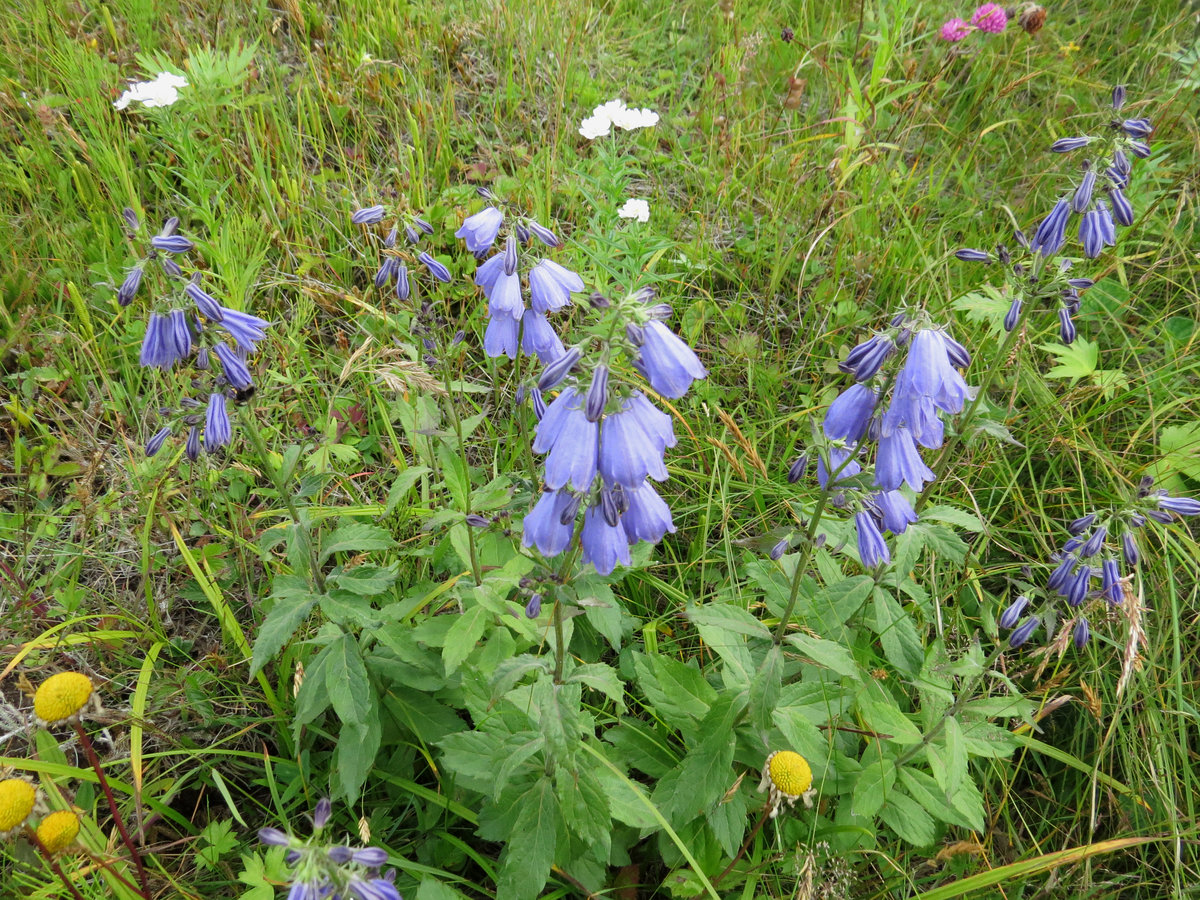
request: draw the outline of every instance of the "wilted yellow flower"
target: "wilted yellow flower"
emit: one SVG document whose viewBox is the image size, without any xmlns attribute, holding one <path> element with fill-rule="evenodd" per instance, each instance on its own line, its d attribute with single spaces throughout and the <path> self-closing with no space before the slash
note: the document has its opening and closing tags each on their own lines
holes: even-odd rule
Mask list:
<svg viewBox="0 0 1200 900">
<path fill-rule="evenodd" d="M 0 838 L 6 838 L 14 830 L 21 826 L 33 811 L 37 797 L 36 787 L 29 782 L 19 778 L 11 778 L 0 781 Z"/>
<path fill-rule="evenodd" d="M 44 848 L 51 854 L 56 854 L 74 843 L 80 829 L 80 821 L 78 816 L 75 812 L 68 810 L 59 810 L 51 813 L 43 818 L 37 829 L 37 836 Z"/>
<path fill-rule="evenodd" d="M 812 787 L 812 771 L 807 761 L 799 754 L 789 750 L 772 752 L 765 761 L 762 779 L 758 787 L 758 792 L 769 791 L 771 817 L 775 817 L 780 810 L 784 801 L 793 806 L 797 799 L 803 799 L 806 806 L 811 807 L 815 791 Z"/>
<path fill-rule="evenodd" d="M 43 724 L 52 725 L 75 718 L 91 697 L 93 692 L 92 681 L 86 676 L 77 672 L 63 672 L 51 676 L 37 689 L 34 699 L 34 713 Z"/>
</svg>

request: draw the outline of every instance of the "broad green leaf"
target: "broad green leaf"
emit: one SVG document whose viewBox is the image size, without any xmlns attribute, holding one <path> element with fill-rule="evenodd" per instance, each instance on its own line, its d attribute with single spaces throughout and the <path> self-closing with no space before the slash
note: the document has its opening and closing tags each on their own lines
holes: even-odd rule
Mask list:
<svg viewBox="0 0 1200 900">
<path fill-rule="evenodd" d="M 577 836 L 590 846 L 599 846 L 603 851 L 599 858 L 607 860 L 611 837 L 611 821 L 607 796 L 593 768 L 581 768 L 573 772 L 560 767 L 556 773 L 555 783 L 561 811 L 568 826 Z"/>
<path fill-rule="evenodd" d="M 626 717 L 619 724 L 604 731 L 603 738 L 615 748 L 615 753 L 608 753 L 614 759 L 655 779 L 662 777 L 665 773 L 675 767 L 679 760 L 668 736 L 652 729 L 650 725 L 634 718 Z"/>
<path fill-rule="evenodd" d="M 897 790 L 889 793 L 886 803 L 879 814 L 882 821 L 894 830 L 902 839 L 916 847 L 926 847 L 934 843 L 937 838 L 937 831 L 934 820 L 917 801 Z"/>
<path fill-rule="evenodd" d="M 394 561 L 386 566 L 379 566 L 367 564 L 361 565 L 345 570 L 330 578 L 327 582 L 347 591 L 364 596 L 376 596 L 383 593 L 397 580 L 399 573 L 398 562 Z"/>
<path fill-rule="evenodd" d="M 817 777 L 818 769 L 825 765 L 829 756 L 829 740 L 821 730 L 797 709 L 787 708 L 778 708 L 773 712 L 772 720 L 790 746 L 790 748 L 806 758 L 814 772 L 814 781 Z"/>
<path fill-rule="evenodd" d="M 1008 729 L 985 722 L 977 721 L 959 722 L 965 749 L 971 755 L 988 758 L 1006 758 L 1012 754 L 1018 745 L 1013 735 Z"/>
<path fill-rule="evenodd" d="M 784 709 L 801 715 L 814 725 L 822 725 L 839 716 L 846 714 L 854 703 L 856 692 L 853 688 L 836 682 L 824 681 L 809 681 L 805 682 L 794 682 L 784 686 L 776 704 L 776 709 Z"/>
<path fill-rule="evenodd" d="M 771 725 L 772 715 L 778 703 L 782 687 L 782 676 L 784 666 L 782 648 L 773 644 L 768 650 L 750 684 L 749 701 L 749 712 L 752 723 L 761 733 L 766 733 Z"/>
<path fill-rule="evenodd" d="M 805 616 L 820 626 L 823 633 L 835 636 L 842 633 L 844 624 L 860 609 L 871 592 L 875 581 L 869 576 L 861 575 L 848 578 L 841 577 L 819 588 L 813 586 L 813 590 L 804 594 L 810 602 Z"/>
<path fill-rule="evenodd" d="M 680 825 L 705 812 L 719 800 L 733 783 L 734 777 L 732 766 L 735 743 L 735 728 L 745 703 L 745 699 L 725 694 L 717 700 L 699 727 L 700 741 L 686 755 L 679 769 L 678 789 L 664 791 L 656 790 L 653 797 L 669 822 Z"/>
<path fill-rule="evenodd" d="M 648 654 L 635 653 L 634 661 L 639 683 L 653 707 L 667 722 L 678 728 L 692 726 L 707 714 L 717 696 L 715 689 L 707 683 L 702 673 L 696 668 L 660 654 Z"/>
<path fill-rule="evenodd" d="M 899 773 L 899 780 L 904 790 L 933 816 L 947 823 L 970 829 L 982 830 L 983 822 L 981 816 L 977 824 L 966 816 L 954 805 L 946 794 L 929 774 L 909 766 L 903 766 Z"/>
<path fill-rule="evenodd" d="M 734 635 L 753 637 L 769 640 L 772 633 L 753 614 L 746 610 L 728 603 L 717 603 L 688 607 L 685 615 L 696 626 L 708 626 L 710 633 L 725 632 Z"/>
<path fill-rule="evenodd" d="M 447 675 L 452 675 L 471 653 L 482 636 L 491 618 L 491 613 L 481 606 L 475 606 L 458 615 L 452 626 L 447 633 L 443 649 L 443 658 Z"/>
<path fill-rule="evenodd" d="M 260 626 L 253 648 L 250 676 L 256 675 L 291 638 L 307 617 L 316 603 L 317 597 L 306 592 L 300 595 L 290 592 L 284 596 L 276 596 L 273 606 Z"/>
<path fill-rule="evenodd" d="M 624 684 L 615 669 L 605 664 L 596 663 L 583 665 L 576 667 L 564 681 L 568 683 L 578 682 L 602 693 L 617 705 L 617 712 L 621 714 L 625 710 L 624 695 Z"/>
<path fill-rule="evenodd" d="M 953 796 L 958 790 L 961 783 L 969 778 L 968 769 L 968 757 L 961 729 L 955 718 L 946 717 L 943 735 L 944 741 L 944 749 L 941 755 L 941 765 L 934 765 L 931 758 L 931 770 L 939 784 L 948 795 Z"/>
<path fill-rule="evenodd" d="M 902 746 L 921 743 L 921 733 L 914 723 L 900 710 L 894 699 L 884 692 L 875 692 L 874 697 L 860 696 L 857 702 L 858 709 L 869 728 L 880 735 L 882 740 Z"/>
<path fill-rule="evenodd" d="M 351 803 L 355 803 L 373 767 L 381 743 L 381 731 L 377 714 L 368 717 L 365 723 L 343 724 L 339 733 L 331 768 L 336 774 L 341 794 Z"/>
<path fill-rule="evenodd" d="M 348 628 L 372 628 L 380 625 L 380 614 L 365 597 L 339 589 L 335 589 L 322 596 L 320 601 L 321 611 L 328 620 Z"/>
<path fill-rule="evenodd" d="M 888 661 L 903 674 L 911 677 L 917 675 L 924 663 L 924 648 L 912 619 L 889 592 L 880 586 L 874 589 L 874 622 L 873 629 L 880 639 L 880 644 Z"/>
<path fill-rule="evenodd" d="M 543 775 L 532 787 L 515 799 L 516 816 L 500 861 L 496 900 L 528 900 L 539 896 L 548 878 L 554 860 L 558 837 L 563 828 L 563 821 L 551 779 Z"/>
<path fill-rule="evenodd" d="M 800 654 L 814 664 L 828 669 L 841 676 L 861 681 L 861 669 L 847 648 L 838 643 L 802 633 L 788 635 L 786 641 L 796 647 Z"/>
<path fill-rule="evenodd" d="M 920 521 L 908 527 L 908 531 L 913 531 L 914 535 L 920 538 L 924 546 L 935 555 L 943 557 L 955 563 L 962 563 L 965 559 L 968 547 L 951 527 L 931 522 Z"/>
<path fill-rule="evenodd" d="M 428 875 L 422 878 L 415 893 L 415 900 L 466 900 L 466 895 L 460 893 L 451 887 Z"/>
<path fill-rule="evenodd" d="M 405 497 L 418 480 L 430 474 L 431 470 L 427 467 L 422 465 L 415 465 L 408 468 L 398 474 L 389 490 L 384 512 L 385 515 L 390 515 Z"/>
<path fill-rule="evenodd" d="M 735 856 L 742 842 L 747 825 L 748 806 L 744 792 L 740 790 L 727 793 L 705 816 L 708 824 L 727 856 L 731 858 Z"/>
<path fill-rule="evenodd" d="M 971 512 L 955 507 L 944 505 L 936 505 L 925 508 L 921 514 L 921 519 L 943 522 L 969 532 L 976 533 L 982 532 L 984 527 L 978 516 Z"/>
<path fill-rule="evenodd" d="M 352 635 L 344 634 L 327 647 L 329 655 L 325 668 L 327 692 L 335 711 L 344 724 L 361 724 L 367 721 L 371 705 L 372 688 L 359 649 L 357 641 Z"/>
<path fill-rule="evenodd" d="M 448 444 L 442 444 L 437 451 L 445 484 L 450 494 L 455 509 L 464 513 L 468 510 L 468 502 L 470 494 L 470 482 L 462 456 L 454 452 Z"/>
<path fill-rule="evenodd" d="M 330 699 L 327 683 L 326 674 L 329 660 L 331 656 L 331 646 L 325 646 L 307 666 L 305 677 L 297 693 L 292 725 L 297 736 L 303 727 L 321 715 L 329 705 Z"/>
<path fill-rule="evenodd" d="M 594 773 L 607 798 L 611 819 L 638 829 L 651 829 L 657 827 L 659 823 L 651 810 L 651 802 L 646 794 L 644 786 L 638 782 L 623 778 L 606 766 L 596 766 Z"/>
<path fill-rule="evenodd" d="M 891 794 L 895 779 L 895 767 L 891 756 L 881 752 L 882 745 L 873 744 L 865 748 L 861 762 L 862 768 L 852 793 L 851 808 L 854 814 L 870 818 L 877 814 Z"/>
<path fill-rule="evenodd" d="M 368 551 L 389 549 L 395 545 L 395 541 L 387 531 L 379 526 L 360 523 L 343 523 L 322 544 L 319 560 L 323 563 L 334 553 L 339 552 L 359 553 Z"/>
<path fill-rule="evenodd" d="M 490 792 L 495 781 L 496 765 L 505 736 L 491 732 L 475 730 L 450 734 L 435 743 L 443 750 L 442 761 L 443 768 L 468 787 L 486 794 Z"/>
<path fill-rule="evenodd" d="M 495 770 L 492 792 L 493 799 L 497 800 L 514 776 L 529 758 L 542 750 L 545 745 L 545 737 L 537 732 L 526 731 L 510 735 L 501 745 L 493 763 Z"/>
</svg>

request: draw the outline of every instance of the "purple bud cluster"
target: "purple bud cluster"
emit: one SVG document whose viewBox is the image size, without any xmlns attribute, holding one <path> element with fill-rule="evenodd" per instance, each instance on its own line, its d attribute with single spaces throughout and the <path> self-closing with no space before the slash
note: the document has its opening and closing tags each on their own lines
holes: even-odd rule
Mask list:
<svg viewBox="0 0 1200 900">
<path fill-rule="evenodd" d="M 1066 601 L 1074 620 L 1071 639 L 1080 650 L 1090 639 L 1091 627 L 1083 612 L 1097 600 L 1108 606 L 1119 606 L 1127 600 L 1129 577 L 1123 573 L 1136 569 L 1141 559 L 1137 535 L 1151 521 L 1168 524 L 1178 516 L 1200 516 L 1200 501 L 1189 498 L 1171 496 L 1164 490 L 1152 490 L 1153 479 L 1148 476 L 1141 481 L 1136 497 L 1122 507 L 1105 514 L 1089 513 L 1074 520 L 1067 525 L 1068 538 L 1060 551 L 1051 558 L 1055 565 L 1046 582 L 1047 589 Z M 998 623 L 1003 630 L 1013 628 L 1030 600 L 1022 595 L 999 616 Z M 1016 647 L 1028 640 L 1036 626 L 1023 633 L 1019 627 L 1009 637 L 1010 646 Z"/>
<path fill-rule="evenodd" d="M 316 900 L 328 897 L 339 897 L 345 900 L 403 900 L 395 885 L 395 870 L 391 869 L 381 874 L 379 870 L 388 862 L 388 852 L 380 847 L 357 848 L 324 840 L 320 837 L 331 816 L 331 805 L 327 799 L 321 799 L 313 815 L 313 835 L 305 841 L 274 828 L 261 828 L 258 833 L 259 841 L 266 845 L 287 848 L 285 859 L 291 869 L 291 888 L 287 897 L 299 900 Z"/>
<path fill-rule="evenodd" d="M 659 393 L 675 399 L 684 395 L 693 381 L 708 374 L 694 352 L 658 319 L 671 310 L 655 301 L 654 291 L 642 290 L 620 301 L 590 304 L 607 316 L 611 338 L 604 342 L 597 360 L 586 364 L 583 346 L 568 348 L 545 366 L 532 395 L 539 418 L 532 450 L 545 454 L 545 491 L 525 519 L 523 543 L 550 558 L 564 552 L 576 538 L 576 521 L 582 509 L 583 522 L 579 535 L 583 560 L 604 575 L 631 562 L 630 547 L 640 541 L 658 543 L 666 533 L 675 531 L 670 510 L 651 483 L 666 481 L 665 450 L 677 444 L 671 418 L 659 410 L 641 389 L 619 378 L 621 358 Z M 541 395 L 558 387 L 558 395 L 546 405 Z"/>
<path fill-rule="evenodd" d="M 519 352 L 536 356 L 544 364 L 552 363 L 564 353 L 563 345 L 546 316 L 571 304 L 571 294 L 582 292 L 585 286 L 579 275 L 555 261 L 534 255 L 529 248 L 535 239 L 546 248 L 555 249 L 562 244 L 552 231 L 531 218 L 509 216 L 497 205 L 490 205 L 465 220 L 454 236 L 464 238 L 467 248 L 482 261 L 476 272 L 475 281 L 488 300 L 488 323 L 484 339 L 484 351 L 489 357 L 507 356 L 515 360 Z M 507 220 L 512 223 L 501 249 L 489 256 Z M 527 289 L 530 305 L 526 309 L 523 285 Z M 490 192 L 486 192 L 485 200 L 495 201 Z"/>
<path fill-rule="evenodd" d="M 415 215 L 407 214 L 394 223 L 382 241 L 382 259 L 373 279 L 376 289 L 385 290 L 394 285 L 396 298 L 406 302 L 411 296 L 413 282 L 409 267 L 420 263 L 432 279 L 441 283 L 449 283 L 452 278 L 449 269 L 427 251 L 419 248 L 421 240 L 434 234 L 434 228 L 427 220 Z M 381 204 L 355 210 L 351 215 L 352 224 L 371 226 L 383 223 L 387 217 L 387 208 Z M 401 230 L 405 237 L 406 245 L 398 246 Z"/>
<path fill-rule="evenodd" d="M 923 461 L 919 448 L 940 449 L 944 439 L 944 416 L 962 413 L 966 401 L 975 395 L 959 372 L 970 364 L 970 354 L 945 331 L 923 318 L 899 314 L 887 328 L 852 349 L 838 368 L 854 377 L 856 381 L 830 404 L 822 423 L 825 444 L 817 459 L 817 479 L 823 490 L 836 485 L 835 507 L 853 505 L 859 555 L 864 566 L 871 569 L 890 562 L 890 553 L 882 532 L 903 533 L 918 517 L 902 487 L 919 493 L 936 475 Z M 866 454 L 868 441 L 875 443 L 873 478 L 860 486 L 863 467 L 858 458 Z M 799 460 L 789 471 L 789 481 L 798 480 L 805 467 Z"/>
<path fill-rule="evenodd" d="M 1079 136 L 1057 139 L 1050 147 L 1051 152 L 1064 154 L 1086 151 L 1078 182 L 1068 194 L 1061 196 L 1029 237 L 1017 230 L 1015 240 L 1026 253 L 1015 261 L 1003 244 L 998 247 L 995 255 L 1005 266 L 1011 305 L 1003 324 L 1008 332 L 1017 327 L 1024 309 L 1057 301 L 1061 341 L 1070 344 L 1077 334 L 1073 318 L 1080 308 L 1080 291 L 1092 285 L 1091 280 L 1068 278 L 1069 259 L 1050 265 L 1048 259 L 1062 251 L 1073 216 L 1078 218 L 1077 235 L 1085 258 L 1097 258 L 1107 247 L 1116 245 L 1116 226 L 1128 227 L 1134 220 L 1133 208 L 1125 193 L 1130 181 L 1131 157 L 1144 158 L 1151 152 L 1146 140 L 1154 130 L 1147 118 L 1112 120 L 1106 136 Z M 990 264 L 994 258 L 990 252 L 966 247 L 954 253 L 959 260 Z M 1113 89 L 1112 110 L 1120 110 L 1127 96 L 1123 85 Z"/>
<path fill-rule="evenodd" d="M 185 432 L 185 455 L 195 462 L 203 451 L 211 452 L 230 443 L 232 438 L 227 399 L 246 399 L 253 391 L 253 379 L 248 366 L 248 357 L 265 337 L 270 323 L 260 317 L 226 307 L 203 288 L 199 271 L 188 278 L 174 256 L 194 250 L 194 242 L 178 233 L 179 219 L 171 216 L 149 240 L 150 250 L 129 272 L 117 291 L 117 302 L 123 307 L 130 305 L 140 290 L 150 261 L 158 260 L 167 285 L 163 311 L 150 311 L 139 355 L 140 366 L 168 371 L 178 364 L 192 364 L 199 373 L 191 382 L 191 389 L 207 400 L 185 395 L 177 408 L 161 407 L 158 414 L 168 420 L 145 443 L 146 456 L 155 456 L 177 428 Z M 125 208 L 121 217 L 131 239 L 137 236 L 142 226 L 135 211 Z M 220 372 L 214 372 L 210 363 L 214 355 L 220 364 Z"/>
</svg>

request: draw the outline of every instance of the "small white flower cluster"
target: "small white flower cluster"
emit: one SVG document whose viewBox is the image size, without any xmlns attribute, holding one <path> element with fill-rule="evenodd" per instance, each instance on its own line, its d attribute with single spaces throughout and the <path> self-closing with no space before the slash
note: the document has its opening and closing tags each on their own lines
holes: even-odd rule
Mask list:
<svg viewBox="0 0 1200 900">
<path fill-rule="evenodd" d="M 189 85 L 185 77 L 166 72 L 162 72 L 153 81 L 133 83 L 114 103 L 116 110 L 124 110 L 133 101 L 141 102 L 146 107 L 170 106 L 178 99 L 178 89 Z"/>
<path fill-rule="evenodd" d="M 613 125 L 624 130 L 634 130 L 639 128 L 652 127 L 658 123 L 659 115 L 654 111 L 644 108 L 640 109 L 627 107 L 622 99 L 617 98 L 595 108 L 592 114 L 581 123 L 579 133 L 590 141 L 608 135 Z"/>
<path fill-rule="evenodd" d="M 629 198 L 617 212 L 618 216 L 625 219 L 634 219 L 643 223 L 648 222 L 650 211 L 648 203 L 645 199 Z"/>
</svg>

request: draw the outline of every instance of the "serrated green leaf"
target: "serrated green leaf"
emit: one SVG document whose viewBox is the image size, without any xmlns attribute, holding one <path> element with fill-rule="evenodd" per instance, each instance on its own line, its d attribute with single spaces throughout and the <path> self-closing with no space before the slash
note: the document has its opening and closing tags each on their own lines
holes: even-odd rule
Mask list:
<svg viewBox="0 0 1200 900">
<path fill-rule="evenodd" d="M 359 553 L 368 551 L 389 549 L 395 545 L 395 541 L 387 531 L 379 526 L 361 523 L 344 523 L 337 528 L 322 545 L 319 559 L 322 564 L 334 553 L 339 552 Z"/>
<path fill-rule="evenodd" d="M 879 813 L 881 819 L 902 839 L 916 847 L 927 847 L 937 839 L 937 831 L 934 820 L 917 801 L 897 790 L 890 793 L 884 806 Z"/>
<path fill-rule="evenodd" d="M 385 592 L 399 577 L 399 563 L 394 561 L 386 566 L 380 566 L 368 564 L 359 565 L 347 570 L 341 571 L 328 579 L 326 583 L 362 596 L 376 596 Z"/>
<path fill-rule="evenodd" d="M 838 643 L 802 633 L 787 636 L 786 641 L 796 647 L 800 654 L 814 664 L 828 669 L 840 676 L 850 678 L 856 681 L 861 681 L 861 669 L 847 648 Z"/>
<path fill-rule="evenodd" d="M 962 563 L 966 556 L 968 547 L 951 528 L 941 524 L 930 522 L 920 521 L 908 527 L 905 533 L 912 532 L 914 536 L 919 537 L 923 546 L 935 554 L 944 557 L 955 563 Z"/>
<path fill-rule="evenodd" d="M 784 666 L 782 647 L 773 644 L 768 650 L 750 684 L 749 699 L 749 713 L 753 725 L 763 733 L 769 731 L 773 712 L 777 705 L 782 691 L 782 678 Z"/>
<path fill-rule="evenodd" d="M 943 522 L 969 532 L 976 533 L 983 532 L 984 525 L 976 514 L 956 507 L 945 505 L 936 505 L 925 508 L 921 514 L 921 519 Z"/>
<path fill-rule="evenodd" d="M 904 790 L 934 817 L 950 824 L 973 829 L 982 828 L 982 819 L 977 826 L 957 809 L 946 794 L 929 774 L 909 766 L 903 766 L 899 772 L 899 781 Z"/>
<path fill-rule="evenodd" d="M 807 601 L 807 608 L 802 607 L 804 617 L 819 626 L 820 632 L 828 634 L 838 634 L 843 631 L 842 626 L 857 612 L 862 608 L 864 601 L 869 597 L 875 581 L 869 576 L 861 575 L 848 578 L 839 577 L 818 588 L 814 583 L 806 583 L 812 590 L 802 589 L 803 595 Z M 827 555 L 820 557 L 826 559 Z"/>
<path fill-rule="evenodd" d="M 330 702 L 326 676 L 328 662 L 331 655 L 331 648 L 326 645 L 307 666 L 306 674 L 297 693 L 292 723 L 294 731 L 298 735 L 303 727 L 314 720 L 325 711 Z"/>
<path fill-rule="evenodd" d="M 320 602 L 322 612 L 329 621 L 348 627 L 373 627 L 380 624 L 380 613 L 372 607 L 370 601 L 363 597 L 340 589 L 335 589 L 322 596 Z"/>
<path fill-rule="evenodd" d="M 346 724 L 364 724 L 367 720 L 371 705 L 370 697 L 373 691 L 359 649 L 357 641 L 352 635 L 344 634 L 326 648 L 329 654 L 325 668 L 326 676 L 326 686 L 331 703 L 342 722 Z"/>
<path fill-rule="evenodd" d="M 369 715 L 363 724 L 343 724 L 339 734 L 331 768 L 336 774 L 341 794 L 351 804 L 356 803 L 362 788 L 370 774 L 381 742 L 381 731 L 377 715 Z"/>
<path fill-rule="evenodd" d="M 515 799 L 516 816 L 505 849 L 501 855 L 496 900 L 528 900 L 539 895 L 546 883 L 553 863 L 559 834 L 564 826 L 551 780 L 544 775 L 527 791 Z"/>
<path fill-rule="evenodd" d="M 607 795 L 592 769 L 581 768 L 573 772 L 561 767 L 556 773 L 555 783 L 561 811 L 569 829 L 588 845 L 603 850 L 597 857 L 607 861 L 612 829 Z"/>
<path fill-rule="evenodd" d="M 1039 345 L 1039 348 L 1055 356 L 1059 363 L 1046 372 L 1044 377 L 1078 379 L 1090 377 L 1097 369 L 1099 354 L 1098 343 L 1089 341 L 1080 335 L 1069 345 L 1055 344 L 1051 343 Z"/>
<path fill-rule="evenodd" d="M 618 713 L 623 712 L 625 708 L 624 699 L 624 684 L 615 669 L 605 664 L 596 663 L 582 665 L 575 668 L 565 680 L 568 683 L 578 682 L 602 693 L 617 705 Z"/>
<path fill-rule="evenodd" d="M 917 675 L 924 661 L 924 649 L 914 623 L 891 594 L 881 586 L 874 589 L 874 618 L 873 629 L 880 639 L 880 644 L 888 661 L 903 674 L 911 677 Z"/>
<path fill-rule="evenodd" d="M 545 737 L 538 732 L 524 731 L 511 735 L 503 741 L 493 759 L 494 779 L 492 794 L 494 800 L 498 800 L 506 787 L 528 759 L 542 750 L 545 745 Z"/>
<path fill-rule="evenodd" d="M 652 778 L 657 779 L 676 766 L 679 761 L 670 738 L 665 734 L 655 730 L 648 724 L 626 716 L 619 724 L 604 731 L 603 738 L 615 748 L 615 753 L 608 753 L 616 761 L 639 771 Z"/>
<path fill-rule="evenodd" d="M 453 451 L 448 444 L 442 444 L 438 450 L 438 456 L 446 488 L 449 492 L 455 509 L 461 512 L 469 509 L 470 483 L 465 464 L 461 455 Z"/>
<path fill-rule="evenodd" d="M 480 605 L 467 610 L 458 616 L 447 633 L 443 649 L 443 659 L 447 675 L 452 675 L 471 653 L 482 636 L 491 617 L 490 613 Z"/>
<path fill-rule="evenodd" d="M 754 637 L 769 640 L 772 633 L 753 614 L 746 610 L 728 603 L 717 602 L 703 605 L 687 607 L 686 614 L 688 619 L 698 626 L 706 626 L 714 632 L 725 632 L 735 635 Z"/>
<path fill-rule="evenodd" d="M 864 720 L 870 729 L 880 735 L 882 740 L 901 746 L 908 746 L 921 743 L 921 733 L 914 723 L 902 712 L 892 697 L 883 691 L 876 691 L 872 697 L 861 695 L 857 701 L 857 706 Z"/>
<path fill-rule="evenodd" d="M 485 794 L 489 793 L 495 780 L 496 764 L 505 735 L 477 730 L 451 734 L 435 742 L 442 750 L 442 766 L 468 787 Z"/>
<path fill-rule="evenodd" d="M 662 781 L 654 793 L 654 798 L 667 820 L 678 826 L 707 811 L 721 798 L 733 781 L 732 763 L 736 739 L 735 726 L 745 703 L 744 698 L 725 694 L 718 699 L 700 725 L 699 732 L 701 739 L 686 755 L 679 769 L 678 789 L 662 790 Z"/>
<path fill-rule="evenodd" d="M 877 814 L 892 791 L 895 779 L 895 769 L 892 756 L 881 754 L 879 744 L 867 747 L 861 760 L 862 768 L 854 787 L 851 798 L 851 809 L 854 814 L 871 818 Z"/>
<path fill-rule="evenodd" d="M 420 479 L 430 474 L 431 470 L 427 466 L 417 465 L 408 468 L 398 474 L 389 490 L 384 512 L 385 515 L 390 515 L 413 487 Z"/>
<path fill-rule="evenodd" d="M 251 679 L 267 664 L 292 637 L 307 617 L 316 603 L 317 597 L 306 591 L 302 594 L 289 592 L 284 596 L 276 596 L 275 603 L 260 626 L 253 647 L 250 675 Z"/>
<path fill-rule="evenodd" d="M 633 656 L 639 683 L 653 707 L 667 722 L 678 728 L 692 726 L 707 714 L 717 696 L 715 689 L 707 683 L 702 673 L 696 668 L 660 654 L 644 654 L 638 653 Z"/>
<path fill-rule="evenodd" d="M 935 778 L 946 793 L 952 797 L 957 791 L 962 782 L 968 779 L 968 758 L 961 728 L 956 720 L 949 717 L 945 719 L 943 749 L 939 766 L 931 766 Z"/>
<path fill-rule="evenodd" d="M 424 876 L 420 882 L 415 893 L 415 900 L 466 900 L 465 896 L 450 886 L 443 883 L 430 876 Z"/>
</svg>

